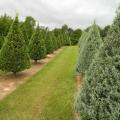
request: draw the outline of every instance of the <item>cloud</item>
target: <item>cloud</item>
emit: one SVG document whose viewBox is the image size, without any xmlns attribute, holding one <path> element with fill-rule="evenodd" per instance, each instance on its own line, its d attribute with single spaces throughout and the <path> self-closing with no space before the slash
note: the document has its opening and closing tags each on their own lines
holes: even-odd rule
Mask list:
<svg viewBox="0 0 120 120">
<path fill-rule="evenodd" d="M 84 28 L 90 25 L 93 21 L 94 20 L 96 20 L 99 25 L 104 26 L 108 24 L 111 24 L 115 15 L 115 11 L 118 5 L 119 1 L 119 0 L 76 0 L 51 0 L 53 1 L 47 0 L 5 0 L 1 0 L 0 3 L 0 14 L 2 14 L 6 13 L 14 17 L 16 13 L 19 13 L 20 19 L 22 19 L 22 20 L 27 16 L 32 16 L 42 25 L 44 25 L 50 27 L 50 28 L 59 27 L 64 24 L 68 24 L 71 27 L 75 28 L 79 27 Z"/>
</svg>

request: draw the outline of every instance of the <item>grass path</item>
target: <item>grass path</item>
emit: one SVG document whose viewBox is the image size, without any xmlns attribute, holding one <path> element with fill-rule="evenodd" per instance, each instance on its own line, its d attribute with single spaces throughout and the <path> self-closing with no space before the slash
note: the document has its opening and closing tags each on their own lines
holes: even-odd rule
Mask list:
<svg viewBox="0 0 120 120">
<path fill-rule="evenodd" d="M 74 67 L 76 62 L 77 52 L 77 47 L 67 47 L 58 55 L 40 71 L 29 80 L 18 88 L 15 91 L 0 102 L 0 120 L 72 120 L 73 113 L 74 93 L 75 86 L 74 81 Z"/>
</svg>

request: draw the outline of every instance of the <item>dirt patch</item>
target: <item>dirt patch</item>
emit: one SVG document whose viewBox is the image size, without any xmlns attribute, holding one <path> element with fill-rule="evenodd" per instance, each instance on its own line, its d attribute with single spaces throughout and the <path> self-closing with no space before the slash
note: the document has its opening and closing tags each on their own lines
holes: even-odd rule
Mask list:
<svg viewBox="0 0 120 120">
<path fill-rule="evenodd" d="M 80 120 L 76 112 L 73 117 L 73 120 Z"/>
<path fill-rule="evenodd" d="M 47 55 L 47 56 L 46 58 L 39 61 L 36 63 L 34 61 L 31 68 L 26 70 L 22 72 L 17 74 L 16 76 L 10 73 L 5 74 L 1 75 L 0 76 L 0 100 L 2 99 L 7 95 L 13 91 L 20 85 L 24 83 L 25 81 L 31 77 L 37 72 L 41 69 L 42 69 L 42 67 L 50 61 L 59 53 L 64 49 L 62 48 L 60 49 L 59 49 L 52 54 Z"/>
<path fill-rule="evenodd" d="M 84 76 L 85 75 L 79 74 L 81 75 L 76 75 L 76 79 L 75 77 L 76 83 L 76 92 L 79 93 L 80 91 L 81 83 L 83 82 Z"/>
<path fill-rule="evenodd" d="M 83 74 L 78 74 L 80 75 L 76 75 L 75 81 L 76 87 L 76 93 L 74 94 L 78 95 L 80 93 L 81 83 L 83 82 L 84 76 Z M 74 113 L 73 118 L 73 120 L 80 120 L 80 119 L 77 113 Z"/>
</svg>

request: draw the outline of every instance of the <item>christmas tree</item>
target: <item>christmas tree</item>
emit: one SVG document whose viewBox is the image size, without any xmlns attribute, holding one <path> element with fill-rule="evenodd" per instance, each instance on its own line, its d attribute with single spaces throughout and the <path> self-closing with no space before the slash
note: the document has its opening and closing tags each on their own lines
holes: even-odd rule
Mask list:
<svg viewBox="0 0 120 120">
<path fill-rule="evenodd" d="M 17 15 L 12 25 L 6 38 L 5 37 L 5 42 L 1 50 L 0 55 L 0 69 L 4 71 L 11 72 L 13 72 L 15 74 L 20 71 L 22 71 L 26 69 L 30 68 L 30 60 L 27 47 L 26 46 L 24 38 L 22 32 L 20 30 L 19 23 Z"/>
</svg>

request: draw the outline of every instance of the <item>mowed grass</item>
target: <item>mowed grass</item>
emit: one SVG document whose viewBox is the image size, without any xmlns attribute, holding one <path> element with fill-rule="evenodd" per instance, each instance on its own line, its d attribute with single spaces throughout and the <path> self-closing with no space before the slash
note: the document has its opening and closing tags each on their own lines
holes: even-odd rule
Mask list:
<svg viewBox="0 0 120 120">
<path fill-rule="evenodd" d="M 72 120 L 73 115 L 74 97 L 75 88 L 74 79 L 74 70 L 76 61 L 77 51 L 77 47 L 71 46 L 73 47 L 67 47 L 49 63 L 41 70 L 35 75 L 25 83 L 19 87 L 12 93 L 0 102 L 0 120 Z"/>
</svg>

